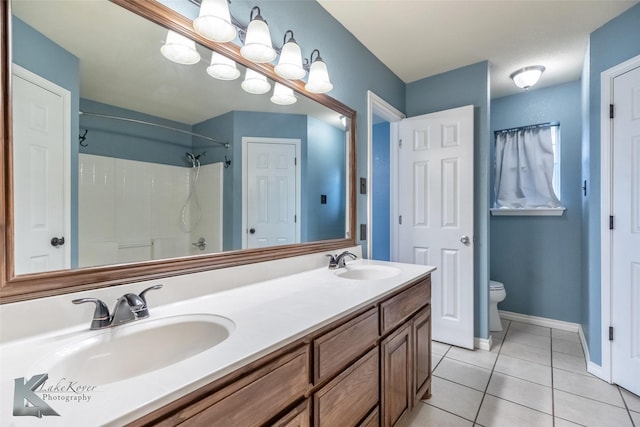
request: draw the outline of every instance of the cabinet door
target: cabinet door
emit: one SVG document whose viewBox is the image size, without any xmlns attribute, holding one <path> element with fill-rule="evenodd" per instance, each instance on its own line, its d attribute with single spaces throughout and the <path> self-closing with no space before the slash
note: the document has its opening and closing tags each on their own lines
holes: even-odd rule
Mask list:
<svg viewBox="0 0 640 427">
<path fill-rule="evenodd" d="M 414 405 L 421 399 L 428 399 L 431 394 L 431 306 L 429 305 L 418 313 L 412 320 L 413 352 L 413 360 L 414 376 L 413 381 Z"/>
<path fill-rule="evenodd" d="M 291 411 L 286 415 L 277 421 L 273 423 L 273 426 L 278 427 L 310 427 L 310 401 L 311 400 L 307 399 Z"/>
<path fill-rule="evenodd" d="M 413 374 L 411 328 L 411 321 L 385 339 L 381 344 L 381 374 L 382 382 L 381 387 L 382 427 L 389 427 L 394 426 L 402 416 L 411 410 L 413 402 L 412 384 Z"/>
</svg>

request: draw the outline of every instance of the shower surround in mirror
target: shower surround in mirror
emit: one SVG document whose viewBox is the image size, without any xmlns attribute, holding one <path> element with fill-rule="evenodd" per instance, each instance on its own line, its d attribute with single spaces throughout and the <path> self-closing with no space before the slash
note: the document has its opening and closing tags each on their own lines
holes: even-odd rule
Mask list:
<svg viewBox="0 0 640 427">
<path fill-rule="evenodd" d="M 79 199 L 79 266 L 83 267 L 133 262 L 218 252 L 222 250 L 222 207 L 223 169 L 222 162 L 201 166 L 199 170 L 194 167 L 182 167 L 85 154 L 80 154 Z M 194 243 L 203 237 L 207 246 L 201 251 Z"/>
</svg>

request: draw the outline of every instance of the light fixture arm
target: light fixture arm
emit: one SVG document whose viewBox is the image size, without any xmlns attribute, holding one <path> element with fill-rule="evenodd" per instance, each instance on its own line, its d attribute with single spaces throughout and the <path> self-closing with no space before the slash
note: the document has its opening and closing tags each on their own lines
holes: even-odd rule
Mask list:
<svg viewBox="0 0 640 427">
<path fill-rule="evenodd" d="M 283 46 L 288 42 L 292 42 L 297 43 L 294 37 L 294 34 L 292 30 L 287 30 L 284 35 L 283 40 Z M 287 35 L 290 34 L 290 37 L 288 41 L 287 39 Z"/>
</svg>

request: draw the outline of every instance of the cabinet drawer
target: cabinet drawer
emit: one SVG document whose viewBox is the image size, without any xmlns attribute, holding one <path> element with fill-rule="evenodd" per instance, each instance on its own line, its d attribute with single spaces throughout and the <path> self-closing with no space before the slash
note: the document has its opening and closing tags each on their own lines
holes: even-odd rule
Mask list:
<svg viewBox="0 0 640 427">
<path fill-rule="evenodd" d="M 341 370 L 375 344 L 378 334 L 378 308 L 374 308 L 314 340 L 314 384 L 318 384 Z"/>
<path fill-rule="evenodd" d="M 420 308 L 424 306 L 430 301 L 431 295 L 431 280 L 429 276 L 408 289 L 384 302 L 380 306 L 381 319 L 380 324 L 381 334 L 384 334 L 407 319 Z"/>
<path fill-rule="evenodd" d="M 281 357 L 207 398 L 213 404 L 187 420 L 181 425 L 188 426 L 256 426 L 264 424 L 276 416 L 294 402 L 304 396 L 309 387 L 309 358 L 308 345 Z"/>
<path fill-rule="evenodd" d="M 330 427 L 340 426 L 345 427 L 354 426 L 367 415 L 378 402 L 379 382 L 379 376 L 378 372 L 379 364 L 378 348 L 374 348 L 344 372 L 314 394 L 314 426 L 319 427 L 323 426 Z"/>
</svg>

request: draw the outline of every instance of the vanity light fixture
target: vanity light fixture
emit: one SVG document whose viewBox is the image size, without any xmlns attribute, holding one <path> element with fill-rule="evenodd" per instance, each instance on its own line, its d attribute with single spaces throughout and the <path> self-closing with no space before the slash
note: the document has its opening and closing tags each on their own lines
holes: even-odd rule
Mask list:
<svg viewBox="0 0 640 427">
<path fill-rule="evenodd" d="M 262 17 L 258 6 L 254 6 L 251 10 L 249 24 L 247 28 L 244 44 L 239 51 L 243 57 L 256 63 L 268 63 L 274 60 L 276 56 L 276 52 L 272 45 L 271 38 L 268 26 L 266 22 Z M 254 18 L 254 11 L 257 11 L 257 15 Z"/>
<path fill-rule="evenodd" d="M 169 29 L 165 43 L 160 49 L 163 56 L 173 62 L 186 65 L 190 65 L 198 63 L 200 60 L 200 55 L 196 49 L 195 41 L 192 40 Z"/>
<path fill-rule="evenodd" d="M 251 94 L 262 94 L 266 93 L 271 89 L 271 85 L 268 81 L 266 76 L 247 67 L 246 71 L 245 78 L 241 84 L 242 89 Z"/>
<path fill-rule="evenodd" d="M 297 100 L 292 89 L 288 87 L 276 82 L 274 88 L 273 94 L 271 98 L 271 102 L 275 104 L 282 105 L 289 105 L 294 104 Z"/>
<path fill-rule="evenodd" d="M 284 36 L 283 45 L 278 63 L 274 68 L 274 71 L 280 76 L 286 79 L 295 80 L 302 79 L 306 75 L 306 71 L 303 67 L 301 49 L 294 38 L 294 34 L 292 30 L 287 30 Z M 287 35 L 290 34 L 289 40 L 287 42 Z"/>
<path fill-rule="evenodd" d="M 520 88 L 527 90 L 531 87 L 537 83 L 540 77 L 545 70 L 545 67 L 540 65 L 531 66 L 525 67 L 514 72 L 509 76 L 514 82 L 514 84 Z"/>
<path fill-rule="evenodd" d="M 210 65 L 207 69 L 207 72 L 210 76 L 220 80 L 236 80 L 241 74 L 237 67 L 236 62 L 232 59 L 213 51 L 212 53 Z"/>
<path fill-rule="evenodd" d="M 231 22 L 231 17 L 227 0 L 202 0 L 200 5 L 199 16 L 193 22 L 193 26 L 195 31 L 202 36 L 210 40 L 218 42 L 229 42 L 235 39 L 237 35 L 236 29 Z"/>
<path fill-rule="evenodd" d="M 325 63 L 320 56 L 320 50 L 316 49 L 311 52 L 310 60 L 311 64 L 310 68 L 308 81 L 305 86 L 306 90 L 312 93 L 316 93 L 320 94 L 330 92 L 333 88 L 333 86 L 329 79 L 328 69 Z M 313 57 L 314 53 L 318 53 L 314 61 Z"/>
</svg>

